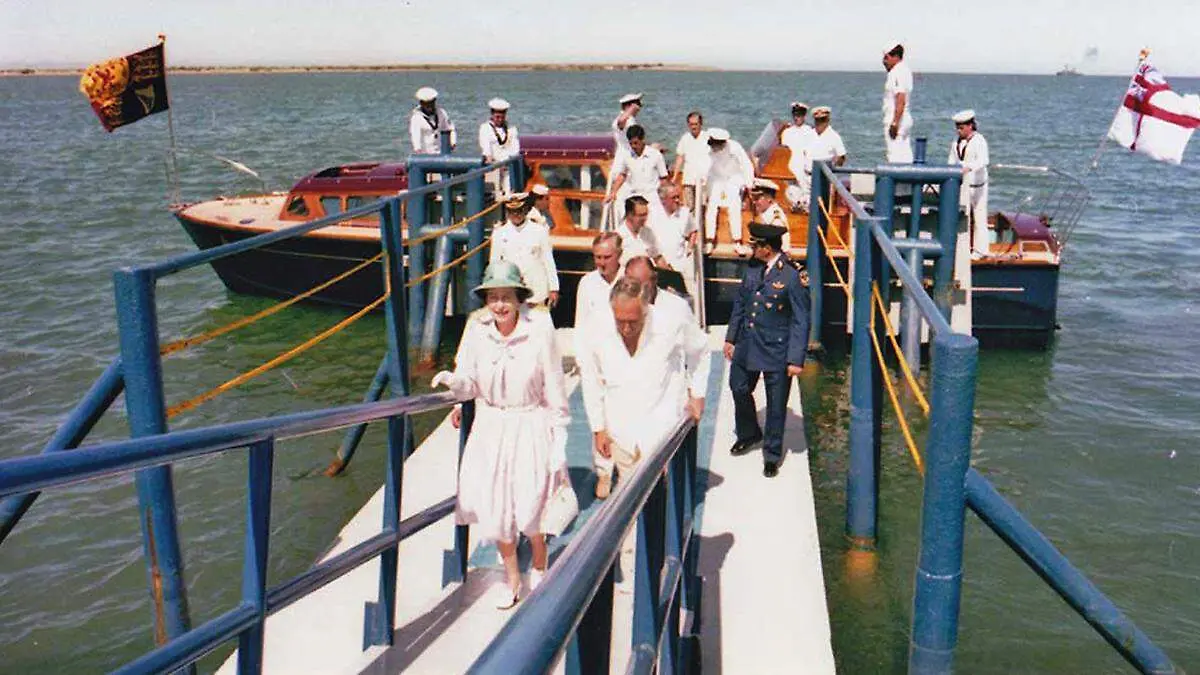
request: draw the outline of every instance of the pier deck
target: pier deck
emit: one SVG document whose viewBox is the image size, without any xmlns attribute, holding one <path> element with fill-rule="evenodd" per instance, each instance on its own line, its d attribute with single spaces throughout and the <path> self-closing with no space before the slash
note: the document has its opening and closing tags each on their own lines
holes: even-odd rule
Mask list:
<svg viewBox="0 0 1200 675">
<path fill-rule="evenodd" d="M 713 368 L 708 387 L 706 412 L 699 429 L 699 481 L 706 487 L 698 518 L 701 541 L 699 571 L 705 579 L 701 610 L 703 668 L 705 673 L 834 673 L 834 668 L 800 398 L 793 382 L 785 447 L 788 453 L 778 478 L 765 480 L 757 452 L 735 459 L 726 452 L 733 441 L 733 410 L 727 384 L 728 367 L 719 350 L 725 331 L 716 327 L 711 332 Z M 504 579 L 496 549 L 472 537 L 470 569 L 466 583 L 452 581 L 453 522 L 449 517 L 401 543 L 394 647 L 362 649 L 363 603 L 376 601 L 379 567 L 376 559 L 267 619 L 264 671 L 274 673 L 463 673 L 513 613 L 495 610 L 490 592 Z M 454 494 L 458 432 L 445 420 L 406 462 L 402 511 L 405 518 Z M 567 378 L 573 419 L 567 457 L 583 511 L 575 529 L 597 508 L 592 495 L 590 435 L 576 375 Z M 382 522 L 382 488 L 343 529 L 328 555 L 336 554 L 377 533 Z M 631 635 L 632 595 L 614 594 L 612 672 L 625 672 Z M 550 545 L 551 558 L 570 541 L 570 532 Z M 218 672 L 236 673 L 235 655 Z M 755 396 L 761 412 L 764 404 L 761 385 Z M 527 551 L 522 551 L 523 566 L 527 566 Z"/>
</svg>

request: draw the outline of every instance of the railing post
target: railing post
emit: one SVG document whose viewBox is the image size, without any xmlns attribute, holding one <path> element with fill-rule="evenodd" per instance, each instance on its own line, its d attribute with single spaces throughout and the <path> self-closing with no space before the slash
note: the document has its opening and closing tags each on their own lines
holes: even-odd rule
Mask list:
<svg viewBox="0 0 1200 675">
<path fill-rule="evenodd" d="M 407 332 L 411 335 L 419 334 L 423 325 L 425 309 L 425 285 L 422 281 L 407 290 L 408 296 Z M 420 232 L 428 223 L 427 198 L 425 194 L 407 197 L 407 206 L 406 211 L 408 223 L 409 238 L 415 240 Z M 426 252 L 426 243 L 410 244 L 407 248 L 409 275 L 415 278 L 425 274 Z M 409 161 L 407 174 L 409 189 L 413 190 L 423 187 L 427 184 L 427 176 L 425 171 L 417 162 Z M 400 245 L 395 248 L 398 256 L 404 251 L 402 239 Z M 398 292 L 404 292 L 403 286 L 397 286 Z"/>
<path fill-rule="evenodd" d="M 820 196 L 826 193 L 828 181 L 824 173 L 825 162 L 819 161 L 813 164 L 811 193 L 808 217 L 808 230 L 806 256 L 806 265 L 809 282 L 810 306 L 810 332 L 807 346 L 811 350 L 820 349 L 823 326 L 823 265 L 825 260 L 820 237 L 820 230 L 831 223 L 825 223 L 824 215 L 820 206 Z"/>
<path fill-rule="evenodd" d="M 877 468 L 879 441 L 876 431 L 875 389 L 878 381 L 871 339 L 871 318 L 872 307 L 873 245 L 870 221 L 859 221 L 855 230 L 855 249 L 853 291 L 851 394 L 849 469 L 847 473 L 847 518 L 846 531 L 853 549 L 874 550 L 876 537 L 878 485 Z M 876 197 L 878 205 L 881 191 L 886 189 L 890 199 L 893 182 L 889 177 L 877 178 Z M 875 218 L 880 218 L 877 205 Z"/>
<path fill-rule="evenodd" d="M 440 338 L 451 271 L 447 270 L 435 276 L 423 284 L 428 287 L 428 299 L 424 320 L 420 350 L 420 358 L 422 363 L 427 365 L 432 364 Z M 447 233 L 435 239 L 433 269 L 440 269 L 448 265 L 452 257 L 453 243 Z M 440 227 L 448 227 L 454 222 L 453 211 L 453 191 L 450 186 L 440 190 L 442 201 Z"/>
<path fill-rule="evenodd" d="M 636 521 L 636 532 L 633 610 L 632 641 L 631 647 L 634 651 L 641 645 L 657 646 L 663 623 L 663 616 L 659 603 L 659 593 L 664 560 L 666 531 L 665 522 L 666 491 L 665 478 L 659 477 Z"/>
<path fill-rule="evenodd" d="M 620 563 L 618 555 L 591 600 L 573 636 L 570 640 L 564 658 L 566 675 L 608 675 L 610 668 L 613 613 L 613 597 L 615 572 Z"/>
<path fill-rule="evenodd" d="M 351 461 L 368 425 L 364 423 L 350 427 L 346 432 L 335 458 L 324 472 L 326 476 L 333 477 L 342 473 Z M 389 381 L 389 370 L 388 357 L 386 353 L 381 361 L 364 397 L 364 402 L 375 402 L 379 400 Z"/>
<path fill-rule="evenodd" d="M 451 131 L 448 129 L 442 129 L 439 135 L 439 153 L 442 155 L 448 155 L 452 153 L 451 140 Z"/>
<path fill-rule="evenodd" d="M 969 467 L 978 357 L 978 341 L 970 336 L 954 333 L 935 335 L 932 347 L 931 418 L 925 456 L 926 470 L 922 508 L 919 561 L 916 575 L 908 672 L 921 675 L 951 673 L 956 642 L 961 591 L 965 508 L 966 504 L 965 477 Z"/>
<path fill-rule="evenodd" d="M 909 367 L 914 373 L 918 373 L 920 366 L 920 342 L 922 319 L 913 294 L 919 292 L 923 292 L 923 289 L 909 289 L 905 288 L 901 301 L 901 314 L 900 321 L 902 328 L 901 336 L 903 356 Z M 923 278 L 923 256 L 917 248 L 907 250 L 907 265 L 919 281 Z M 915 196 L 915 200 L 920 198 Z"/>
<path fill-rule="evenodd" d="M 388 272 L 389 293 L 385 306 L 387 332 L 389 376 L 393 399 L 408 395 L 409 380 L 407 325 L 405 321 L 405 294 L 406 274 L 402 256 L 403 242 L 399 214 L 399 199 L 394 199 L 383 212 L 381 233 Z M 398 541 L 380 554 L 380 573 L 378 603 L 367 603 L 364 621 L 364 649 L 372 645 L 391 645 L 393 639 L 398 560 Z M 396 533 L 399 527 L 401 503 L 404 459 L 408 456 L 411 438 L 407 416 L 388 418 L 388 447 L 383 519 L 383 532 Z"/>
<path fill-rule="evenodd" d="M 155 277 L 145 270 L 123 268 L 114 273 L 121 356 L 126 387 L 125 402 L 132 437 L 140 437 L 161 434 L 167 431 L 155 298 Z M 137 490 L 145 556 L 155 617 L 155 639 L 159 645 L 190 630 L 190 622 L 181 550 L 178 537 L 175 502 L 171 467 L 164 466 L 137 471 L 135 481 Z M 194 672 L 194 667 L 187 667 L 187 672 Z"/>
<path fill-rule="evenodd" d="M 509 173 L 510 187 L 511 192 L 519 192 L 523 190 L 526 182 L 524 161 L 518 156 L 510 159 L 510 169 Z"/>
<path fill-rule="evenodd" d="M 469 525 L 456 525 L 455 532 L 455 563 L 459 581 L 465 582 L 468 568 L 469 550 Z M 475 416 L 475 402 L 472 400 L 462 403 L 460 426 L 459 431 L 458 466 L 460 470 L 467 441 L 472 429 Z"/>
<path fill-rule="evenodd" d="M 481 250 L 467 259 L 466 284 L 467 314 L 481 306 L 481 302 L 471 290 L 481 283 L 487 255 L 487 251 Z M 481 175 L 467 183 L 466 204 L 467 215 L 479 214 L 484 209 L 485 193 L 485 177 Z M 477 217 L 469 223 L 468 228 L 467 250 L 473 250 L 481 245 L 484 240 L 484 229 L 485 225 L 483 217 Z"/>
<path fill-rule="evenodd" d="M 250 446 L 249 459 L 247 500 L 247 517 L 242 588 L 242 602 L 256 607 L 259 618 L 254 626 L 242 632 L 239 637 L 238 658 L 238 675 L 256 675 L 262 672 L 265 621 L 267 617 L 266 593 L 267 585 L 267 565 L 269 548 L 270 516 L 274 440 L 270 438 Z"/>
<path fill-rule="evenodd" d="M 937 238 L 942 247 L 942 252 L 934 262 L 934 285 L 932 297 L 946 320 L 950 322 L 953 303 L 953 282 L 959 221 L 959 211 L 960 177 L 955 176 L 941 182 L 937 232 Z"/>
</svg>

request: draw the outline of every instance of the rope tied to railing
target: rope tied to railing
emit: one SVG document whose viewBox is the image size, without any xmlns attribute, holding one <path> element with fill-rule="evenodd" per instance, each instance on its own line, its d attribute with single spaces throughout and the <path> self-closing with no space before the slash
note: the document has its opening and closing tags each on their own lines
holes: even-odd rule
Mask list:
<svg viewBox="0 0 1200 675">
<path fill-rule="evenodd" d="M 886 312 L 882 312 L 882 304 L 877 285 L 873 284 L 873 289 L 876 299 L 880 300 L 880 304 L 873 303 L 870 319 L 870 335 L 875 355 L 881 370 L 882 378 L 907 447 L 919 473 L 924 475 L 924 463 L 903 410 L 900 404 L 898 394 L 889 372 L 880 342 L 876 333 L 875 317 L 877 312 L 881 313 L 886 323 Z M 915 380 L 910 380 L 910 384 L 919 401 L 923 403 L 922 409 L 927 417 L 929 413 L 928 404 L 924 402 L 924 396 L 915 385 Z"/>
<path fill-rule="evenodd" d="M 460 229 L 476 219 L 480 218 L 503 205 L 503 202 L 497 201 L 491 205 L 472 215 L 466 217 L 450 225 L 430 231 L 415 238 L 408 238 L 404 243 L 409 246 L 426 242 L 432 239 L 436 239 L 442 235 L 455 230 Z"/>
</svg>

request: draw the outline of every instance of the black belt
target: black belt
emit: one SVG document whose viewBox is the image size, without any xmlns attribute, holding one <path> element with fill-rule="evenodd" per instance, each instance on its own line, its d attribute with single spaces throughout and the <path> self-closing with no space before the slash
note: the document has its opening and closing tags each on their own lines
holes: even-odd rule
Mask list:
<svg viewBox="0 0 1200 675">
<path fill-rule="evenodd" d="M 987 185 L 987 184 L 986 180 L 985 182 L 976 184 L 969 184 L 968 187 L 975 188 L 977 188 L 982 187 Z"/>
</svg>

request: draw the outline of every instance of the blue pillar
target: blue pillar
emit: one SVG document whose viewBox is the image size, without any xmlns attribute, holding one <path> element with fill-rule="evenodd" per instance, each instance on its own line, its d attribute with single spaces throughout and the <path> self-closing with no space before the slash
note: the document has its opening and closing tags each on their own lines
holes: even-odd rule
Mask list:
<svg viewBox="0 0 1200 675">
<path fill-rule="evenodd" d="M 425 283 L 419 283 L 408 289 L 408 302 L 407 333 L 415 335 L 420 333 L 424 321 L 425 303 Z M 427 200 L 424 193 L 407 198 L 406 204 L 409 238 L 414 240 L 418 234 L 428 223 Z M 423 242 L 408 246 L 408 275 L 415 278 L 425 273 L 426 246 Z M 408 165 L 408 180 L 409 190 L 415 190 L 427 184 L 427 172 L 410 158 Z M 403 292 L 403 286 L 395 286 L 397 292 Z M 396 251 L 404 251 L 399 246 Z"/>
<path fill-rule="evenodd" d="M 923 289 L 905 289 L 901 301 L 901 318 L 902 334 L 901 338 L 903 357 L 912 371 L 916 373 L 920 367 L 920 332 L 922 317 L 919 311 L 913 293 L 924 292 Z M 919 249 L 914 248 L 907 251 L 907 265 L 920 281 L 923 276 L 923 257 Z"/>
<path fill-rule="evenodd" d="M 851 399 L 849 442 L 849 468 L 847 474 L 847 516 L 846 531 L 853 548 L 874 550 L 876 536 L 878 481 L 876 473 L 876 449 L 879 439 L 875 437 L 874 382 L 874 359 L 870 330 L 872 262 L 873 247 L 871 229 L 868 222 L 859 222 L 855 230 L 855 257 L 853 288 Z M 889 190 L 891 181 L 887 180 Z"/>
<path fill-rule="evenodd" d="M 432 364 L 440 338 L 451 271 L 446 271 L 435 276 L 426 283 L 428 287 L 428 301 L 424 318 L 420 351 L 421 363 Z M 447 234 L 435 239 L 433 269 L 440 269 L 449 263 L 452 257 L 453 241 Z M 447 187 L 441 190 L 442 202 L 440 227 L 447 227 L 453 223 L 453 197 L 451 188 Z"/>
<path fill-rule="evenodd" d="M 141 437 L 166 433 L 167 428 L 155 301 L 155 277 L 145 270 L 123 268 L 114 273 L 121 355 L 126 386 L 125 403 L 132 437 Z M 159 645 L 190 630 L 190 622 L 181 550 L 178 537 L 175 500 L 171 466 L 163 466 L 137 471 L 135 479 L 139 502 L 139 513 L 155 621 L 155 639 Z"/>
<path fill-rule="evenodd" d="M 952 672 L 954 651 L 956 646 L 962 580 L 963 534 L 966 501 L 965 482 L 970 456 L 979 342 L 970 336 L 952 333 L 936 335 L 932 344 L 931 418 L 925 456 L 926 470 L 922 508 L 919 561 L 916 575 L 908 673 L 917 674 L 947 674 Z"/>
<path fill-rule="evenodd" d="M 955 176 L 941 181 L 937 233 L 937 238 L 943 249 L 934 266 L 934 287 L 932 296 L 946 320 L 950 320 L 953 301 L 953 281 L 959 220 L 960 177 Z"/>
<path fill-rule="evenodd" d="M 510 160 L 510 169 L 509 174 L 510 186 L 511 192 L 518 192 L 523 191 L 526 182 L 525 171 L 525 165 L 519 156 Z"/>
<path fill-rule="evenodd" d="M 819 232 L 826 224 L 819 202 L 820 198 L 828 189 L 828 181 L 824 172 L 825 162 L 814 162 L 812 174 L 812 181 L 808 220 L 808 230 L 806 260 L 809 282 L 810 306 L 810 332 L 808 340 L 810 350 L 820 348 L 823 325 L 823 272 L 824 256 Z"/>
<path fill-rule="evenodd" d="M 392 199 L 383 212 L 381 232 L 391 291 L 385 304 L 388 351 L 387 361 L 392 397 L 401 397 L 408 394 L 409 373 L 407 324 L 405 320 L 405 295 L 402 291 L 407 278 L 402 255 L 404 249 L 399 214 L 399 199 Z M 364 649 L 372 645 L 391 645 L 393 640 L 399 540 L 381 554 L 378 602 L 367 603 L 364 620 Z M 404 459 L 410 454 L 412 438 L 407 416 L 388 418 L 387 470 L 383 514 L 383 532 L 398 533 L 400 518 Z"/>
<path fill-rule="evenodd" d="M 342 473 L 351 461 L 366 430 L 367 424 L 363 423 L 350 427 L 346 432 L 335 458 L 324 472 L 326 476 L 333 477 Z M 374 402 L 379 401 L 389 382 L 388 357 L 385 353 L 363 399 L 364 402 Z"/>
<path fill-rule="evenodd" d="M 441 155 L 448 155 L 452 153 L 451 140 L 451 133 L 449 129 L 444 129 L 440 132 L 439 139 L 439 151 Z"/>
<path fill-rule="evenodd" d="M 456 525 L 454 546 L 456 571 L 458 575 L 458 580 L 465 583 L 468 569 L 469 551 L 469 525 Z M 467 442 L 471 433 L 475 417 L 475 400 L 470 400 L 462 403 L 459 430 L 458 466 L 460 470 Z"/>
<path fill-rule="evenodd" d="M 482 250 L 467 259 L 466 285 L 467 309 L 468 314 L 481 306 L 481 302 L 475 295 L 472 290 L 482 282 L 482 277 L 488 254 L 488 250 Z M 484 209 L 485 191 L 484 178 L 481 176 L 467 183 L 467 213 L 472 215 L 480 212 Z M 473 250 L 482 244 L 484 240 L 484 217 L 473 219 L 468 226 L 467 250 Z"/>
<path fill-rule="evenodd" d="M 264 630 L 267 613 L 266 595 L 270 524 L 270 513 L 274 441 L 272 437 L 251 446 L 248 453 L 249 459 L 247 501 L 247 523 L 244 552 L 242 602 L 256 608 L 258 617 L 255 625 L 239 634 L 238 674 L 261 673 L 263 661 Z"/>
</svg>

